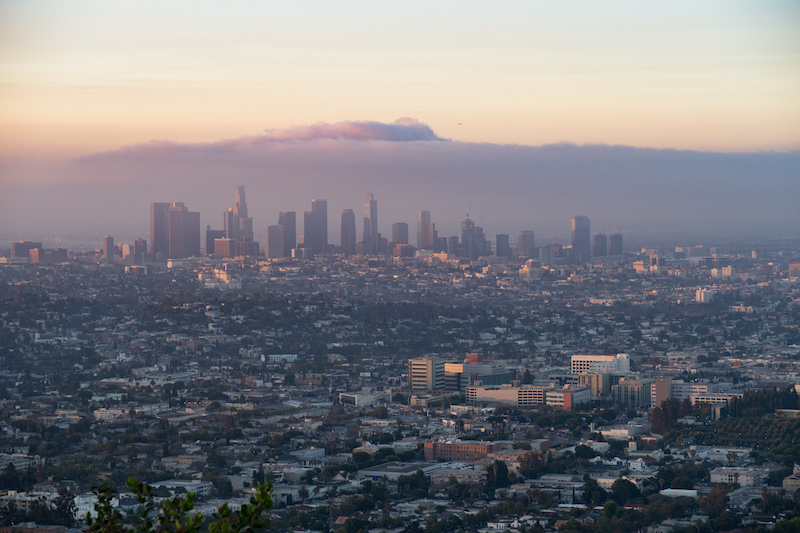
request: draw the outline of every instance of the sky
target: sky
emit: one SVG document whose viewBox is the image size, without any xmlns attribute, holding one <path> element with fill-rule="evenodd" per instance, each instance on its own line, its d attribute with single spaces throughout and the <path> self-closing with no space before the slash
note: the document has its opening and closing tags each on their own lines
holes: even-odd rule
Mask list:
<svg viewBox="0 0 800 533">
<path fill-rule="evenodd" d="M 306 210 L 311 197 L 341 197 L 330 212 L 332 227 L 339 208 L 360 209 L 365 192 L 375 192 L 389 231 L 391 218 L 413 222 L 417 209 L 439 209 L 455 232 L 466 211 L 484 218 L 483 225 L 515 234 L 523 225 L 552 226 L 557 233 L 581 209 L 605 227 L 642 225 L 643 213 L 654 227 L 709 223 L 704 217 L 672 217 L 666 198 L 684 197 L 683 209 L 703 209 L 694 191 L 713 195 L 704 203 L 722 229 L 734 207 L 745 209 L 735 220 L 759 222 L 738 191 L 756 188 L 761 202 L 800 200 L 797 158 L 800 142 L 800 1 L 584 1 L 296 2 L 126 1 L 8 1 L 0 2 L 0 242 L 46 231 L 53 223 L 42 212 L 60 215 L 60 229 L 149 232 L 141 217 L 150 201 L 187 201 L 202 207 L 203 224 L 218 225 L 216 213 L 232 204 L 233 188 L 243 183 L 264 210 L 255 223 L 272 223 L 277 210 Z M 639 198 L 662 198 L 647 211 L 614 207 L 622 220 L 615 220 L 564 180 L 580 180 L 582 192 L 598 187 L 622 205 L 635 178 Z M 529 204 L 547 207 L 512 216 L 494 209 L 521 200 L 504 196 L 506 190 L 530 195 Z M 789 227 L 799 219 L 794 209 L 771 213 Z M 28 202 L 41 202 L 38 218 L 22 212 Z M 99 205 L 115 207 L 99 218 L 85 214 Z M 548 220 L 557 204 L 564 222 Z M 733 172 L 734 189 L 719 182 Z M 415 121 L 431 131 L 422 139 Z M 340 136 L 343 131 L 361 131 L 361 137 Z M 400 137 L 381 137 L 391 127 Z M 345 194 L 344 183 L 360 187 Z M 424 190 L 436 184 L 442 194 Z"/>
</svg>

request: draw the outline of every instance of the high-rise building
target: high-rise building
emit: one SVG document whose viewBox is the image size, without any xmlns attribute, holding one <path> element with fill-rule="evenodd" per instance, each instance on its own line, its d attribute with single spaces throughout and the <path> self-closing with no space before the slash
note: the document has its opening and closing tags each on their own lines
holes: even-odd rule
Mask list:
<svg viewBox="0 0 800 533">
<path fill-rule="evenodd" d="M 187 211 L 185 221 L 183 237 L 184 237 L 184 245 L 183 243 L 185 257 L 199 257 L 201 254 L 200 244 L 201 240 L 200 212 L 195 212 Z"/>
<path fill-rule="evenodd" d="M 30 254 L 31 250 L 36 249 L 42 249 L 42 242 L 25 241 L 20 242 L 13 242 L 11 249 L 11 258 L 24 258 L 30 260 Z"/>
<path fill-rule="evenodd" d="M 186 206 L 180 202 L 170 203 L 151 203 L 151 246 L 153 255 L 162 254 L 162 259 L 171 258 L 176 259 L 200 255 L 200 212 L 190 212 Z"/>
<path fill-rule="evenodd" d="M 364 212 L 362 242 L 362 249 L 365 254 L 374 254 L 378 252 L 378 242 L 379 238 L 378 229 L 378 220 L 377 203 L 372 193 L 368 193 L 364 205 Z"/>
<path fill-rule="evenodd" d="M 327 201 L 323 199 L 312 199 L 312 210 L 304 213 L 304 247 L 309 249 L 315 254 L 324 252 L 328 244 L 327 213 Z"/>
<path fill-rule="evenodd" d="M 474 223 L 471 219 L 467 218 L 461 224 L 462 235 L 461 233 L 461 255 L 466 258 L 473 259 L 477 259 L 477 253 L 475 247 L 475 227 Z"/>
<path fill-rule="evenodd" d="M 174 259 L 186 257 L 184 250 L 184 232 L 186 219 L 188 210 L 183 203 L 172 203 L 168 211 L 168 236 L 169 240 L 168 257 Z"/>
<path fill-rule="evenodd" d="M 248 217 L 245 193 L 245 186 L 236 186 L 235 200 L 234 213 L 236 217 L 244 218 Z"/>
<path fill-rule="evenodd" d="M 528 258 L 535 258 L 535 233 L 532 231 L 522 231 L 518 234 L 517 245 L 517 254 L 522 255 Z"/>
<path fill-rule="evenodd" d="M 109 263 L 113 261 L 115 253 L 114 244 L 114 238 L 111 236 L 105 236 L 103 239 L 103 259 L 105 263 Z"/>
<path fill-rule="evenodd" d="M 432 242 L 430 247 L 426 248 L 426 227 L 431 224 L 430 212 L 424 210 L 418 212 L 417 231 L 417 249 L 433 249 Z"/>
<path fill-rule="evenodd" d="M 269 225 L 265 227 L 265 254 L 267 259 L 280 258 L 285 257 L 285 251 L 283 239 L 284 237 L 284 228 L 280 225 Z"/>
<path fill-rule="evenodd" d="M 138 237 L 134 242 L 133 247 L 133 260 L 134 264 L 140 264 L 144 262 L 148 252 L 147 241 Z"/>
<path fill-rule="evenodd" d="M 237 251 L 242 255 L 257 255 L 258 252 L 257 245 L 254 241 L 253 221 L 248 215 L 245 190 L 245 186 L 237 186 L 235 193 L 235 203 L 233 208 L 227 208 L 223 213 L 223 227 L 226 238 L 237 241 Z"/>
<path fill-rule="evenodd" d="M 342 251 L 346 257 L 348 257 L 356 253 L 356 232 L 355 215 L 353 209 L 346 209 L 342 211 L 341 220 L 341 245 Z"/>
<path fill-rule="evenodd" d="M 577 216 L 572 219 L 572 253 L 574 254 L 572 258 L 574 263 L 578 264 L 586 262 L 591 259 L 591 243 L 590 220 L 587 216 Z"/>
<path fill-rule="evenodd" d="M 446 241 L 447 242 L 445 250 L 446 250 L 448 254 L 452 254 L 455 255 L 459 254 L 460 241 L 458 236 L 449 236 Z"/>
<path fill-rule="evenodd" d="M 215 239 L 214 246 L 214 256 L 217 257 L 230 258 L 238 256 L 237 241 L 227 238 Z"/>
<path fill-rule="evenodd" d="M 549 266 L 555 264 L 556 260 L 556 257 L 558 257 L 558 246 L 551 244 L 552 245 L 547 245 L 539 249 L 539 259 L 542 266 Z"/>
<path fill-rule="evenodd" d="M 223 229 L 225 233 L 225 238 L 235 240 L 239 240 L 239 223 L 238 219 L 235 215 L 233 208 L 227 208 L 223 213 Z"/>
<path fill-rule="evenodd" d="M 215 255 L 215 240 L 218 239 L 226 238 L 226 230 L 212 230 L 210 226 L 207 226 L 206 235 L 206 248 L 205 253 L 208 255 Z"/>
<path fill-rule="evenodd" d="M 403 222 L 398 222 L 393 224 L 392 229 L 392 242 L 395 244 L 409 244 L 408 239 L 408 224 Z"/>
<path fill-rule="evenodd" d="M 328 243 L 328 227 L 327 204 L 327 200 L 323 199 L 312 199 L 312 212 L 317 229 L 316 233 L 317 241 L 315 244 L 316 249 L 312 250 L 315 253 L 322 253 L 327 249 Z"/>
<path fill-rule="evenodd" d="M 608 249 L 609 255 L 615 256 L 623 254 L 623 237 L 620 233 L 616 233 L 609 236 Z"/>
<path fill-rule="evenodd" d="M 614 403 L 619 406 L 630 409 L 637 409 L 641 407 L 650 407 L 651 399 L 651 387 L 654 381 L 653 379 L 630 378 L 624 378 L 617 384 L 612 387 L 612 392 Z"/>
<path fill-rule="evenodd" d="M 169 203 L 151 203 L 150 215 L 151 227 L 150 241 L 151 245 L 152 254 L 162 254 L 166 258 L 169 253 L 168 216 L 170 205 Z"/>
<path fill-rule="evenodd" d="M 604 257 L 608 255 L 608 237 L 604 234 L 600 233 L 593 236 L 593 257 Z"/>
<path fill-rule="evenodd" d="M 408 360 L 408 374 L 409 388 L 413 391 L 433 391 L 444 390 L 445 386 L 445 361 L 433 358 L 417 358 Z"/>
<path fill-rule="evenodd" d="M 512 254 L 508 234 L 496 234 L 496 256 L 504 258 L 510 258 Z"/>
<path fill-rule="evenodd" d="M 284 228 L 284 257 L 291 257 L 291 252 L 297 245 L 296 220 L 296 212 L 280 212 L 279 217 L 278 224 Z"/>
<path fill-rule="evenodd" d="M 138 237 L 134 242 L 134 246 L 133 251 L 134 255 L 145 254 L 147 253 L 147 241 Z"/>
</svg>

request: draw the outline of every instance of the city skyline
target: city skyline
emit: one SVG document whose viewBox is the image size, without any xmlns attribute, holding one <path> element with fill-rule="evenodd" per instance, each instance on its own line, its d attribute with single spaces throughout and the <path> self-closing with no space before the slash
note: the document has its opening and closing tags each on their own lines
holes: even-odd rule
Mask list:
<svg viewBox="0 0 800 533">
<path fill-rule="evenodd" d="M 250 215 L 256 229 L 276 222 L 259 214 L 288 209 L 303 216 L 308 198 L 328 198 L 330 214 L 361 207 L 350 199 L 367 191 L 382 199 L 381 221 L 410 221 L 419 210 L 437 210 L 441 234 L 453 235 L 468 211 L 477 225 L 511 236 L 523 225 L 539 228 L 539 235 L 563 235 L 562 214 L 586 213 L 597 227 L 665 236 L 691 232 L 715 237 L 797 235 L 800 161 L 799 42 L 795 37 L 800 7 L 786 2 L 757 7 L 741 1 L 648 5 L 619 0 L 601 6 L 586 2 L 579 7 L 534 3 L 464 4 L 455 12 L 442 6 L 328 5 L 311 0 L 283 7 L 244 2 L 234 11 L 209 5 L 199 10 L 181 2 L 168 7 L 146 1 L 122 7 L 86 0 L 84 10 L 58 0 L 45 8 L 28 2 L 0 5 L 0 80 L 0 242 L 31 238 L 72 238 L 79 234 L 141 234 L 141 205 L 180 197 L 202 213 L 201 227 L 218 225 L 211 213 L 231 207 L 218 201 L 243 184 L 262 205 Z M 388 237 L 391 227 L 384 223 L 378 230 Z"/>
</svg>

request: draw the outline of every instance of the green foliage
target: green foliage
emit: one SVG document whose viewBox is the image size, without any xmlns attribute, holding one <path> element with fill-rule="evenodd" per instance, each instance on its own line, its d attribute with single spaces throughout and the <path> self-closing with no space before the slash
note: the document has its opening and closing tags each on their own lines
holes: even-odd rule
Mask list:
<svg viewBox="0 0 800 533">
<path fill-rule="evenodd" d="M 790 387 L 785 389 L 763 390 L 751 390 L 747 391 L 740 397 L 732 399 L 728 411 L 728 416 L 734 417 L 759 416 L 765 413 L 773 413 L 778 409 L 797 409 L 800 405 L 800 398 L 794 388 Z"/>
<path fill-rule="evenodd" d="M 116 494 L 112 488 L 104 485 L 94 490 L 99 502 L 95 505 L 96 518 L 87 515 L 88 533 L 124 533 L 128 532 L 147 533 L 198 533 L 203 526 L 203 518 L 201 514 L 193 511 L 196 498 L 195 493 L 188 493 L 184 499 L 179 497 L 165 500 L 160 511 L 156 514 L 152 488 L 132 478 L 127 483 L 134 493 L 141 508 L 138 520 L 133 526 L 125 525 L 120 511 L 111 505 Z M 219 507 L 208 525 L 208 533 L 250 533 L 263 530 L 269 523 L 266 513 L 272 506 L 269 483 L 258 486 L 248 505 L 244 504 L 240 510 L 232 511 L 226 504 Z"/>
<path fill-rule="evenodd" d="M 613 483 L 611 489 L 611 494 L 614 501 L 620 505 L 624 505 L 630 500 L 640 497 L 642 492 L 631 482 L 625 479 L 620 478 Z"/>
<path fill-rule="evenodd" d="M 662 402 L 660 406 L 653 408 L 650 413 L 650 421 L 652 429 L 654 432 L 662 435 L 676 427 L 678 419 L 693 412 L 693 407 L 691 401 L 686 399 L 682 402 L 675 398 L 670 398 Z"/>
<path fill-rule="evenodd" d="M 673 444 L 691 439 L 695 444 L 704 445 L 752 447 L 766 451 L 766 456 L 790 465 L 800 460 L 800 420 L 794 419 L 775 418 L 773 414 L 754 417 L 728 417 L 708 425 L 682 428 L 669 433 L 664 439 L 666 444 Z"/>
</svg>

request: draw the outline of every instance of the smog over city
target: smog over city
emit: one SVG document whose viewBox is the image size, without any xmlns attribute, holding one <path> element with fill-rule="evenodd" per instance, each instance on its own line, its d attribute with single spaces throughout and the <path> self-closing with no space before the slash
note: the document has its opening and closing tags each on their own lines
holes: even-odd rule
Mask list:
<svg viewBox="0 0 800 533">
<path fill-rule="evenodd" d="M 788 1 L 444 2 L 117 2 L 0 2 L 0 533 L 167 532 L 423 533 L 512 532 L 784 532 L 800 530 L 800 36 L 800 4 Z"/>
</svg>

